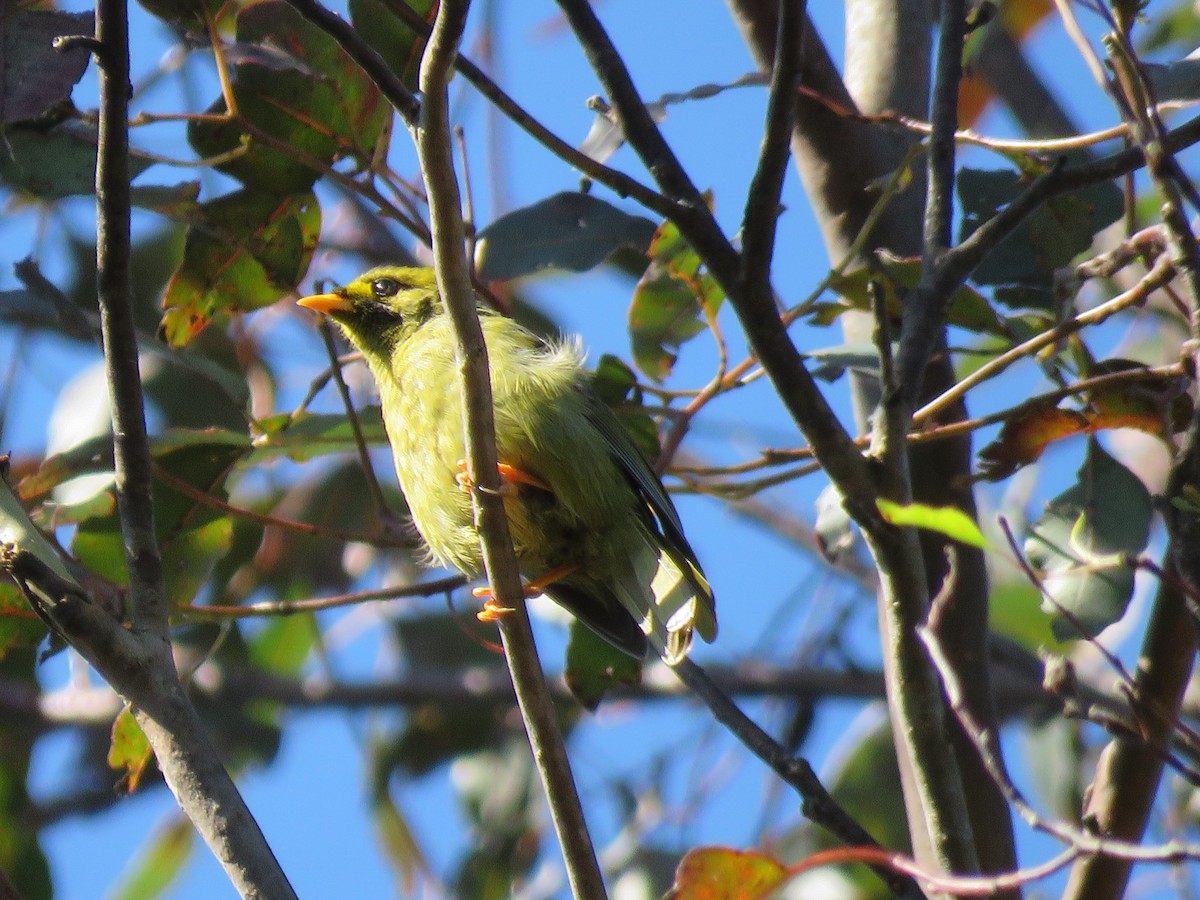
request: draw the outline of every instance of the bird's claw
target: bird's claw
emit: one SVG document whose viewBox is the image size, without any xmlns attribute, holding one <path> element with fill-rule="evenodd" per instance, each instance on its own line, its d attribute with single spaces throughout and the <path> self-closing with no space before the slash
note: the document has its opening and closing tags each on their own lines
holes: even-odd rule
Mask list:
<svg viewBox="0 0 1200 900">
<path fill-rule="evenodd" d="M 547 491 L 551 490 L 549 485 L 537 477 L 505 463 L 497 463 L 497 470 L 501 483 L 497 490 L 477 484 L 469 472 L 467 460 L 461 458 L 457 463 L 458 472 L 454 479 L 464 494 L 475 490 L 504 497 L 517 495 L 518 485 L 528 485 Z"/>
<path fill-rule="evenodd" d="M 500 486 L 496 489 L 483 486 L 476 482 L 468 470 L 466 459 L 457 460 L 458 473 L 454 477 L 460 491 L 468 494 L 476 490 L 480 492 L 503 497 L 514 496 L 517 492 L 517 486 L 505 477 L 502 464 L 497 466 L 500 477 Z"/>
<path fill-rule="evenodd" d="M 482 609 L 476 614 L 476 618 L 481 622 L 489 623 L 498 621 L 502 616 L 515 611 L 512 607 L 503 606 L 493 597 L 490 587 L 480 587 L 472 590 L 473 597 L 486 598 Z"/>
</svg>

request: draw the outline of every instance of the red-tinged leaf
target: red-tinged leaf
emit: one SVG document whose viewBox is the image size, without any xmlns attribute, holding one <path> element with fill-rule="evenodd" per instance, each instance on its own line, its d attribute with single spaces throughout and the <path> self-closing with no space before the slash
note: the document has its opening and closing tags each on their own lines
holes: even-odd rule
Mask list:
<svg viewBox="0 0 1200 900">
<path fill-rule="evenodd" d="M 1185 430 L 1191 420 L 1195 406 L 1189 394 L 1190 380 L 1181 375 L 1165 374 L 1152 378 L 1141 378 L 1100 390 L 1094 390 L 1088 393 L 1088 411 L 1093 424 L 1093 431 L 1123 427 L 1133 428 L 1167 440 L 1175 433 Z M 1146 366 L 1130 360 L 1117 358 L 1100 361 L 1088 372 L 1089 376 L 1144 371 Z"/>
<path fill-rule="evenodd" d="M 1036 461 L 1049 444 L 1075 434 L 1085 433 L 1089 426 L 1088 417 L 1082 413 L 1046 405 L 1007 420 L 998 439 L 980 451 L 979 478 L 989 481 L 999 481 L 1021 468 Z"/>
<path fill-rule="evenodd" d="M 1075 434 L 1092 434 L 1116 428 L 1132 428 L 1169 441 L 1173 434 L 1186 428 L 1193 411 L 1193 402 L 1186 392 L 1187 384 L 1180 376 L 1166 375 L 1159 378 L 1132 380 L 1128 383 L 1089 392 L 1084 410 L 1063 409 L 1047 404 L 1010 419 L 1005 424 L 998 439 L 981 451 L 979 477 L 996 482 L 1022 467 L 1036 461 L 1049 444 Z M 1106 360 L 1095 367 L 1090 375 L 1114 374 L 1145 367 L 1125 360 Z"/>
<path fill-rule="evenodd" d="M 1017 0 L 998 4 L 1000 21 L 992 24 L 991 28 L 1003 28 L 1013 41 L 1021 42 L 1032 29 L 1054 10 L 1051 0 Z M 987 108 L 995 95 L 994 87 L 978 67 L 968 65 L 959 93 L 958 104 L 958 121 L 961 127 L 974 125 Z M 976 33 L 982 42 L 988 29 L 981 28 Z"/>
<path fill-rule="evenodd" d="M 671 900 L 757 900 L 768 897 L 789 877 L 787 868 L 773 858 L 757 851 L 741 851 L 720 847 L 707 847 L 690 850 L 680 861 L 674 882 L 667 896 Z"/>
<path fill-rule="evenodd" d="M 112 731 L 108 762 L 111 768 L 124 771 L 119 787 L 122 793 L 130 794 L 136 791 L 149 763 L 153 758 L 153 752 L 145 735 L 129 707 L 125 707 L 115 720 Z"/>
<path fill-rule="evenodd" d="M 281 199 L 275 195 L 247 189 L 220 197 L 200 207 L 201 221 L 189 230 L 182 263 L 168 284 L 163 299 L 162 333 L 173 346 L 184 346 L 218 316 L 251 311 L 272 304 L 292 290 L 306 272 L 320 232 L 320 210 L 316 199 L 310 192 Z"/>
<path fill-rule="evenodd" d="M 202 158 L 230 154 L 217 168 L 247 185 L 278 196 L 307 191 L 327 167 L 340 157 L 351 156 L 366 160 L 374 155 L 392 111 L 372 82 L 329 35 L 302 18 L 284 0 L 265 0 L 242 9 L 238 15 L 233 90 L 239 117 L 220 119 L 227 112 L 223 98 L 215 101 L 208 118 L 193 120 L 188 129 L 189 142 Z M 256 134 L 248 134 L 242 123 L 253 122 Z"/>
<path fill-rule="evenodd" d="M 36 647 L 46 635 L 46 626 L 14 584 L 6 579 L 0 581 L 0 660 L 11 648 Z"/>
</svg>

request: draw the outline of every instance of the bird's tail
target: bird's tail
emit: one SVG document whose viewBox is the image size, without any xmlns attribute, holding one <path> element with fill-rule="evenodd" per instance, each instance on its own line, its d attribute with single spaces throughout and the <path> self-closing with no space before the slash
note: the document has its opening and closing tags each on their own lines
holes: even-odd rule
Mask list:
<svg viewBox="0 0 1200 900">
<path fill-rule="evenodd" d="M 685 659 L 692 645 L 694 633 L 698 631 L 707 642 L 715 638 L 716 628 L 711 589 L 700 570 L 688 561 L 678 561 L 657 541 L 651 539 L 650 544 L 631 568 L 636 577 L 630 581 L 615 586 L 622 605 L 633 614 L 653 647 L 668 665 L 676 665 Z"/>
</svg>

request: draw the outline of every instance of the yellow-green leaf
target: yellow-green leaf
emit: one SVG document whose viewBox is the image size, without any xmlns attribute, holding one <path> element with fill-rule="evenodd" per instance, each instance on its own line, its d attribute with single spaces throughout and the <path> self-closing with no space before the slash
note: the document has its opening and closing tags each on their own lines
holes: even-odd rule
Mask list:
<svg viewBox="0 0 1200 900">
<path fill-rule="evenodd" d="M 893 525 L 917 527 L 938 532 L 967 545 L 987 549 L 989 544 L 974 520 L 964 512 L 954 507 L 937 507 L 919 503 L 899 504 L 883 499 L 877 499 L 877 506 L 884 519 Z"/>
<path fill-rule="evenodd" d="M 128 706 L 118 716 L 113 725 L 108 762 L 113 769 L 124 769 L 123 784 L 126 793 L 132 793 L 136 790 L 145 771 L 153 756 L 153 752 L 145 735 Z"/>
</svg>

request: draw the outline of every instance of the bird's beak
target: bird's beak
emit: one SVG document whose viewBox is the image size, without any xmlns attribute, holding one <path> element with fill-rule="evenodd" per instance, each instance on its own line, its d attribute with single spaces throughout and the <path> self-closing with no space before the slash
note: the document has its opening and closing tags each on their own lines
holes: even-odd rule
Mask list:
<svg viewBox="0 0 1200 900">
<path fill-rule="evenodd" d="M 313 310 L 320 313 L 329 314 L 336 312 L 349 312 L 352 307 L 352 302 L 347 298 L 335 293 L 323 293 L 303 297 L 297 301 L 297 305 Z"/>
</svg>

